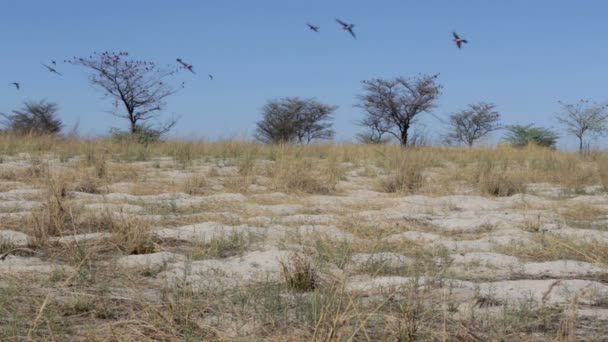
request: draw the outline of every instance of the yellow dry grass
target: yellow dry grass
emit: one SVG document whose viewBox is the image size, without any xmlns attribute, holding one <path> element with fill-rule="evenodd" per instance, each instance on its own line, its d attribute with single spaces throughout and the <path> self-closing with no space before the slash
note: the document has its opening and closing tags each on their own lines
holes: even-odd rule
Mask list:
<svg viewBox="0 0 608 342">
<path fill-rule="evenodd" d="M 0 340 L 175 341 L 218 340 L 330 341 L 345 340 L 457 340 L 464 341 L 487 340 L 577 340 L 576 302 L 565 312 L 550 308 L 506 307 L 501 316 L 457 317 L 456 300 L 442 282 L 449 257 L 446 249 L 429 247 L 407 239 L 388 242 L 383 238 L 410 230 L 439 233 L 435 228 L 414 220 L 363 222 L 353 213 L 390 209 L 391 202 L 345 203 L 336 209 L 308 202 L 308 197 L 341 196 L 344 184 L 391 194 L 389 200 L 408 194 L 438 195 L 461 192 L 493 197 L 526 192 L 530 183 L 547 183 L 581 193 L 587 186 L 608 185 L 608 158 L 601 153 L 586 156 L 534 147 L 515 149 L 505 146 L 472 149 L 439 147 L 421 147 L 406 149 L 391 145 L 320 144 L 307 146 L 266 146 L 247 141 L 231 140 L 216 142 L 173 140 L 143 146 L 137 143 L 112 140 L 0 135 L 0 191 L 9 191 L 25 185 L 42 190 L 37 199 L 42 205 L 25 218 L 3 218 L 0 228 L 24 231 L 34 237 L 35 256 L 44 260 L 65 262 L 74 269 L 74 274 L 54 273 L 45 279 L 32 281 L 26 278 L 0 279 Z M 262 215 L 248 205 L 303 205 L 299 214 L 316 211 L 338 217 L 334 224 L 342 231 L 353 234 L 356 240 L 339 242 L 312 234 L 284 237 L 283 246 L 297 246 L 298 253 L 283 262 L 282 279 L 235 288 L 221 288 L 199 293 L 186 283 L 163 287 L 153 274 L 135 275 L 117 269 L 115 262 L 119 256 L 165 251 L 178 252 L 186 250 L 192 259 L 238 257 L 268 241 L 237 234 L 222 236 L 200 245 L 158 240 L 151 232 L 157 227 L 189 224 L 208 221 L 237 225 Z M 129 200 L 156 219 L 137 218 L 103 209 L 93 215 L 82 208 L 88 194 L 102 195 L 119 186 L 131 195 L 152 195 L 177 192 L 197 196 L 229 193 L 282 192 L 288 196 L 251 199 L 244 202 L 205 202 L 180 206 L 170 201 L 152 204 Z M 540 217 L 531 216 L 522 228 L 533 234 L 533 244 L 503 246 L 500 252 L 533 261 L 572 259 L 608 266 L 607 246 L 603 243 L 578 241 L 540 233 Z M 391 268 L 379 262 L 365 266 L 371 275 L 426 276 L 430 284 L 413 283 L 372 297 L 347 291 L 343 280 L 353 253 L 397 253 L 417 260 L 411 268 Z M 564 220 L 588 220 L 604 216 L 603 210 L 581 203 L 558 212 Z M 93 243 L 59 244 L 53 239 L 77 233 L 109 233 L 109 238 Z M 444 232 L 444 237 L 475 238 L 479 236 Z M 278 214 L 259 226 L 272 226 L 282 215 Z M 162 172 L 179 170 L 186 177 L 173 177 Z M 74 191 L 79 193 L 84 200 L 75 200 Z M 10 248 L 0 244 L 0 253 Z"/>
</svg>

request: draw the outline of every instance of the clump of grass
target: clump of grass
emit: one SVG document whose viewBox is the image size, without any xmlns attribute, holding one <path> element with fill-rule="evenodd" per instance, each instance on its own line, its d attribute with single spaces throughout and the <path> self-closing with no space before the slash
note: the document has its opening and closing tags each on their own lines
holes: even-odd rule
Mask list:
<svg viewBox="0 0 608 342">
<path fill-rule="evenodd" d="M 186 193 L 192 195 L 196 195 L 205 194 L 209 185 L 207 181 L 206 177 L 199 174 L 195 174 L 188 176 L 182 184 L 182 190 Z"/>
<path fill-rule="evenodd" d="M 425 180 L 423 172 L 426 168 L 430 166 L 433 162 L 427 155 L 423 154 L 416 150 L 408 150 L 404 151 L 398 151 L 395 153 L 383 153 L 384 158 L 382 165 L 389 175 L 380 181 L 379 185 L 381 190 L 388 193 L 415 193 L 423 187 Z"/>
<path fill-rule="evenodd" d="M 351 257 L 354 252 L 352 243 L 348 241 L 342 241 L 338 242 L 326 238 L 324 239 L 317 239 L 314 241 L 314 245 L 316 253 L 316 260 L 320 263 L 328 263 L 336 265 L 339 269 L 344 269 L 351 259 Z"/>
<path fill-rule="evenodd" d="M 521 193 L 525 193 L 526 187 L 524 181 L 520 175 L 513 173 L 503 173 L 495 171 L 492 171 L 487 174 L 481 176 L 479 182 L 479 186 L 481 193 L 498 197 L 506 197 Z"/>
<path fill-rule="evenodd" d="M 61 179 L 55 176 L 49 175 L 46 192 L 42 208 L 33 212 L 31 218 L 34 224 L 34 232 L 33 237 L 36 245 L 42 245 L 46 243 L 49 237 L 63 235 L 64 231 L 73 228 L 75 224 L 73 214 L 67 196 L 67 184 Z"/>
<path fill-rule="evenodd" d="M 380 187 L 384 192 L 391 193 L 415 193 L 422 187 L 424 180 L 421 165 L 414 163 L 403 163 L 394 173 L 385 178 L 380 181 Z"/>
<path fill-rule="evenodd" d="M 567 220 L 584 221 L 591 221 L 599 218 L 606 215 L 606 211 L 599 208 L 590 204 L 582 202 L 578 202 L 568 206 L 565 210 L 560 213 L 563 218 Z"/>
<path fill-rule="evenodd" d="M 565 163 L 560 166 L 558 171 L 559 177 L 559 183 L 564 185 L 572 189 L 577 193 L 584 193 L 584 187 L 587 185 L 597 184 L 597 177 L 591 163 L 585 163 L 581 158 L 567 158 Z"/>
<path fill-rule="evenodd" d="M 138 143 L 135 139 L 125 139 L 127 140 L 121 143 L 116 142 L 114 145 L 117 153 L 113 154 L 114 161 L 125 161 L 129 162 L 138 161 L 145 161 L 149 160 L 152 154 L 152 146 L 150 145 Z"/>
<path fill-rule="evenodd" d="M 185 168 L 193 163 L 194 155 L 194 148 L 192 143 L 186 142 L 180 142 L 178 143 L 170 144 L 169 156 L 172 156 L 176 164 L 180 166 L 181 168 Z"/>
<path fill-rule="evenodd" d="M 48 174 L 48 167 L 49 169 L 48 163 L 43 160 L 42 156 L 38 153 L 31 153 L 29 157 L 30 165 L 27 172 L 28 176 L 34 178 L 40 178 L 47 174 Z"/>
<path fill-rule="evenodd" d="M 605 190 L 608 190 L 608 156 L 604 155 L 603 155 L 597 159 L 597 167 L 600 181 Z"/>
<path fill-rule="evenodd" d="M 289 259 L 281 261 L 282 270 L 282 274 L 285 284 L 290 291 L 299 292 L 306 292 L 314 290 L 319 284 L 319 276 L 310 259 L 297 253 L 292 253 L 289 257 Z"/>
<path fill-rule="evenodd" d="M 139 254 L 145 254 L 154 253 L 156 244 L 155 243 L 150 224 L 142 220 L 121 216 L 116 217 L 111 215 L 110 213 L 106 213 L 108 219 L 110 231 L 113 232 L 112 243 L 126 255 Z"/>
<path fill-rule="evenodd" d="M 282 157 L 275 162 L 272 166 L 269 166 L 268 172 L 271 176 L 274 189 L 278 191 L 289 192 L 299 192 L 323 194 L 328 194 L 335 190 L 338 181 L 333 170 L 326 169 L 322 170 L 318 162 L 308 159 L 301 159 L 290 157 Z M 328 168 L 332 168 L 329 164 Z"/>
<path fill-rule="evenodd" d="M 239 176 L 252 176 L 255 170 L 256 160 L 258 153 L 257 147 L 254 149 L 246 149 L 242 154 L 238 156 L 235 163 L 237 167 Z"/>
<path fill-rule="evenodd" d="M 258 155 L 258 147 L 256 146 L 248 147 L 242 146 L 243 150 L 238 152 L 234 159 L 229 162 L 233 162 L 237 169 L 238 175 L 223 178 L 223 185 L 230 191 L 244 193 L 248 192 L 250 185 L 255 184 L 256 178 L 256 162 Z M 209 170 L 209 175 L 212 177 L 220 175 L 215 167 Z"/>
<path fill-rule="evenodd" d="M 524 193 L 526 188 L 526 182 L 522 173 L 509 170 L 510 161 L 507 159 L 494 159 L 490 156 L 486 156 L 477 163 L 475 171 L 472 175 L 473 182 L 477 183 L 480 192 L 487 195 L 501 197 L 511 196 L 518 193 Z"/>
<path fill-rule="evenodd" d="M 73 184 L 72 189 L 74 191 L 92 194 L 100 194 L 105 192 L 102 187 L 103 183 L 100 179 L 86 176 L 80 180 Z"/>
<path fill-rule="evenodd" d="M 516 243 L 516 242 L 498 247 L 497 252 L 518 257 L 525 260 L 541 262 L 545 261 L 564 260 L 575 260 L 598 264 L 604 266 L 608 266 L 608 244 L 594 240 L 595 241 L 578 240 L 551 234 L 538 234 L 533 237 L 534 243 Z"/>
</svg>

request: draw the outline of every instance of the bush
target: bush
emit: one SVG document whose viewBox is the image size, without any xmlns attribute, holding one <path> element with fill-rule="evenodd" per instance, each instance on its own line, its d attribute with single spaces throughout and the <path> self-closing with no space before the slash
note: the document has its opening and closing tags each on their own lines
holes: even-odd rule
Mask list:
<svg viewBox="0 0 608 342">
<path fill-rule="evenodd" d="M 262 142 L 272 144 L 297 142 L 301 144 L 308 144 L 314 140 L 331 139 L 334 135 L 332 120 L 332 114 L 338 107 L 320 103 L 313 98 L 307 99 L 302 99 L 295 97 L 290 97 L 277 100 L 268 101 L 262 110 L 263 118 L 258 122 L 255 137 Z"/>
<path fill-rule="evenodd" d="M 42 135 L 48 134 L 52 135 L 60 133 L 63 126 L 62 122 L 57 116 L 58 104 L 47 102 L 43 100 L 36 102 L 31 101 L 24 103 L 24 108 L 18 110 L 14 110 L 12 114 L 0 114 L 4 119 L 2 123 L 5 127 L 4 131 L 19 135 L 25 135 L 29 134 Z"/>
<path fill-rule="evenodd" d="M 511 125 L 506 127 L 507 132 L 503 139 L 508 143 L 515 147 L 524 147 L 532 143 L 544 147 L 548 147 L 554 149 L 559 135 L 555 132 L 549 129 L 537 127 L 533 124 L 527 125 Z"/>
<path fill-rule="evenodd" d="M 146 145 L 158 142 L 160 141 L 163 133 L 161 130 L 145 126 L 139 126 L 134 133 L 129 132 L 114 128 L 110 130 L 111 139 L 119 143 L 129 141 L 134 141 Z"/>
</svg>

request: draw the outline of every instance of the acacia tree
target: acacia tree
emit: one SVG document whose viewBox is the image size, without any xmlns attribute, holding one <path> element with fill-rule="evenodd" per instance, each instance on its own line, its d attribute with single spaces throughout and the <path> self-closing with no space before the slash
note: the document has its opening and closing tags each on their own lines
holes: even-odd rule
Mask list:
<svg viewBox="0 0 608 342">
<path fill-rule="evenodd" d="M 259 140 L 266 143 L 282 143 L 297 142 L 303 144 L 308 144 L 314 140 L 319 139 L 331 139 L 335 133 L 332 128 L 333 124 L 331 121 L 333 113 L 338 107 L 321 103 L 312 98 L 308 99 L 303 99 L 296 97 L 289 97 L 281 99 L 268 101 L 262 109 L 263 117 L 257 124 L 256 137 Z"/>
<path fill-rule="evenodd" d="M 579 153 L 583 153 L 584 147 L 584 140 L 588 133 L 592 135 L 602 135 L 608 133 L 608 111 L 606 106 L 592 103 L 586 100 L 581 100 L 577 103 L 573 104 L 559 103 L 562 107 L 562 113 L 555 118 L 566 127 L 566 131 L 576 136 L 579 141 Z"/>
<path fill-rule="evenodd" d="M 361 123 L 375 130 L 395 136 L 404 147 L 408 144 L 408 132 L 420 114 L 425 112 L 429 112 L 436 107 L 436 102 L 440 95 L 442 86 L 437 83 L 438 75 L 423 75 L 413 78 L 398 77 L 393 79 L 375 79 L 363 81 L 364 93 L 358 96 L 360 102 L 357 106 L 365 111 L 366 117 Z"/>
<path fill-rule="evenodd" d="M 104 91 L 106 95 L 114 100 L 116 111 L 114 115 L 128 120 L 130 124 L 130 130 L 132 134 L 149 129 L 148 122 L 159 117 L 163 108 L 165 99 L 176 92 L 166 84 L 165 79 L 175 74 L 175 70 L 166 71 L 159 68 L 154 62 L 130 58 L 128 52 L 96 52 L 85 58 L 74 58 L 66 62 L 75 65 L 82 66 L 91 70 L 90 82 Z M 167 132 L 176 123 L 174 119 L 163 125 L 158 130 L 161 134 Z M 121 104 L 125 112 L 119 110 Z"/>
<path fill-rule="evenodd" d="M 468 109 L 450 115 L 449 120 L 450 131 L 448 134 L 448 138 L 467 145 L 471 148 L 475 142 L 493 131 L 500 129 L 501 125 L 497 122 L 500 120 L 500 115 L 495 109 L 495 104 L 481 102 L 476 104 L 470 104 Z"/>
<path fill-rule="evenodd" d="M 58 108 L 57 104 L 43 100 L 38 102 L 31 101 L 25 102 L 23 108 L 18 110 L 13 110 L 11 114 L 6 114 L 0 113 L 0 115 L 4 118 L 1 123 L 5 126 L 5 130 L 9 132 L 21 135 L 28 134 L 59 134 L 64 124 L 57 116 Z"/>
<path fill-rule="evenodd" d="M 531 143 L 544 147 L 548 147 L 554 149 L 559 135 L 555 132 L 549 129 L 535 126 L 534 124 L 530 124 L 526 125 L 510 125 L 505 127 L 506 131 L 507 131 L 503 139 L 508 143 L 514 147 L 524 147 Z"/>
</svg>

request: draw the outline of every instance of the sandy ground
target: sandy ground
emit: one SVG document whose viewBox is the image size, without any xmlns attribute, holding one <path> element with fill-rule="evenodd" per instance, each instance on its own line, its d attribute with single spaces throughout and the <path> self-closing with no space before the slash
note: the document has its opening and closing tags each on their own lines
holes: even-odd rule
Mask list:
<svg viewBox="0 0 608 342">
<path fill-rule="evenodd" d="M 366 176 L 362 168 L 346 165 L 348 171 L 331 194 L 284 193 L 275 191 L 268 176 L 258 175 L 244 191 L 232 192 L 225 182 L 238 176 L 236 168 L 219 161 L 200 162 L 186 170 L 180 170 L 167 157 L 136 164 L 143 173 L 136 182 L 123 181 L 107 184 L 99 194 L 71 189 L 65 196 L 82 221 L 101 216 L 123 221 L 145 223 L 154 245 L 142 253 L 130 253 L 112 247 L 117 233 L 92 225 L 69 229 L 48 239 L 49 246 L 67 249 L 77 246 L 110 246 L 86 261 L 88 269 L 109 271 L 130 281 L 110 281 L 111 292 L 133 297 L 129 284 L 137 283 L 136 290 L 157 302 L 165 289 L 184 285 L 197 292 L 269 282 L 282 282 L 283 266 L 295 252 L 304 256 L 315 265 L 322 282 L 342 283 L 346 291 L 363 298 L 373 298 L 414 286 L 430 296 L 443 296 L 454 317 L 468 317 L 474 312 L 500 316 L 505 307 L 527 303 L 531 310 L 550 307 L 566 310 L 575 304 L 581 335 L 608 339 L 608 268 L 605 263 L 586 256 L 586 251 L 558 245 L 560 241 L 574 242 L 578 247 L 587 244 L 608 244 L 608 226 L 604 212 L 608 213 L 608 198 L 604 193 L 564 194 L 559 186 L 536 184 L 529 186 L 527 193 L 498 198 L 475 195 L 469 191 L 448 195 L 415 194 L 417 195 L 379 193 L 375 176 Z M 0 244 L 6 254 L 0 264 L 0 286 L 8 279 L 32 279 L 59 298 L 83 265 L 37 248 L 35 222 L 27 218 L 48 206 L 45 188 L 23 181 L 2 180 L 0 196 Z M 205 177 L 204 191 L 190 194 L 180 185 L 194 175 Z M 2 170 L 21 170 L 28 167 L 27 160 L 16 157 L 0 164 Z M 598 211 L 595 216 L 571 219 L 562 214 L 582 207 Z M 131 190 L 137 187 L 149 187 L 163 184 L 174 191 L 140 194 Z M 61 281 L 49 284 L 48 279 L 59 273 L 64 274 Z M 320 243 L 331 248 L 329 253 L 320 247 Z M 345 245 L 349 251 L 336 256 Z M 241 336 L 242 331 L 233 331 L 234 336 Z"/>
</svg>

